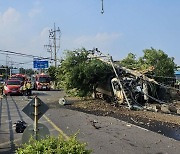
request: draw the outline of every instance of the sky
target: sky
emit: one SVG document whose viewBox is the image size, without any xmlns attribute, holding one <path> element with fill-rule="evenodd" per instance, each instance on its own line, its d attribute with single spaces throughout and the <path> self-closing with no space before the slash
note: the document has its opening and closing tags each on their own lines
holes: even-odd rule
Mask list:
<svg viewBox="0 0 180 154">
<path fill-rule="evenodd" d="M 104 53 L 112 56 L 114 60 L 120 60 L 126 57 L 128 53 L 132 52 L 138 57 L 143 56 L 143 49 L 148 49 L 152 47 L 158 50 L 163 50 L 170 57 L 174 57 L 176 64 L 180 65 L 180 0 L 104 0 L 104 14 L 101 14 L 101 0 L 0 0 L 0 50 L 5 50 L 38 56 L 46 57 L 50 57 L 50 54 L 44 46 L 49 43 L 49 30 L 54 28 L 54 22 L 57 28 L 58 26 L 61 30 L 60 43 L 60 48 L 58 51 L 57 55 L 59 59 L 64 56 L 64 50 L 75 50 L 84 47 L 88 50 L 95 48 L 97 48 Z M 0 54 L 0 65 L 3 64 L 13 65 L 15 67 L 33 68 L 32 62 L 32 58 L 21 57 L 13 55 L 6 55 Z M 18 64 L 24 62 L 27 64 Z"/>
</svg>

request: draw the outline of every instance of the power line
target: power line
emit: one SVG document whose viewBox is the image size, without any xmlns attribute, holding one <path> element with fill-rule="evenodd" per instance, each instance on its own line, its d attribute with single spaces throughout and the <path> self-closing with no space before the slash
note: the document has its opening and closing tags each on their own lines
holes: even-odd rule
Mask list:
<svg viewBox="0 0 180 154">
<path fill-rule="evenodd" d="M 12 61 L 13 60 L 7 62 L 9 63 L 10 62 L 12 66 L 13 65 L 21 65 L 25 64 L 27 65 L 31 65 L 33 64 L 29 64 L 27 63 L 32 63 L 32 59 L 31 61 L 22 62 Z M 7 65 L 5 64 L 7 61 L 2 59 L 0 61 L 6 62 L 3 64 Z M 2 62 L 1 65 L 3 65 Z"/>
<path fill-rule="evenodd" d="M 36 56 L 34 55 L 21 53 L 7 50 L 1 50 L 0 48 L 0 54 L 8 55 L 6 54 L 11 55 L 13 55 L 25 57 L 34 58 L 45 59 L 54 60 L 54 59 L 47 57 Z"/>
</svg>

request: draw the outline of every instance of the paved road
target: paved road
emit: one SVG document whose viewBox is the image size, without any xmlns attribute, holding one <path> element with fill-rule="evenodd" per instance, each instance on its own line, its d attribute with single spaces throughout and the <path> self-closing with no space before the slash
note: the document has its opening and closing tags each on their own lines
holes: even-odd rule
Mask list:
<svg viewBox="0 0 180 154">
<path fill-rule="evenodd" d="M 66 134 L 70 135 L 79 132 L 78 137 L 80 140 L 88 143 L 88 147 L 94 150 L 94 153 L 99 154 L 109 154 L 113 153 L 118 154 L 120 153 L 131 154 L 179 154 L 180 148 L 180 142 L 166 137 L 161 135 L 141 128 L 121 121 L 114 118 L 90 115 L 88 114 L 70 110 L 63 108 L 50 109 L 48 113 L 49 118 L 54 120 L 52 121 L 61 128 Z"/>
<path fill-rule="evenodd" d="M 180 148 L 180 142 L 166 137 L 161 135 L 124 122 L 114 118 L 108 117 L 97 116 L 76 111 L 70 110 L 58 104 L 58 98 L 63 97 L 65 93 L 58 91 L 52 91 L 48 92 L 46 91 L 44 92 L 33 92 L 37 95 L 45 102 L 49 105 L 50 109 L 47 111 L 46 116 L 47 118 L 42 117 L 41 122 L 48 126 L 50 130 L 52 135 L 57 135 L 61 130 L 69 136 L 75 133 L 79 132 L 78 137 L 79 140 L 88 143 L 88 148 L 93 149 L 93 153 L 100 154 L 122 153 L 131 154 L 167 154 L 165 153 L 174 154 L 179 154 Z M 28 101 L 25 97 L 19 96 L 8 96 L 7 99 L 1 100 L 0 105 L 1 110 L 0 115 L 0 152 L 4 152 L 9 153 L 15 148 L 16 144 L 20 144 L 20 141 L 22 134 L 16 134 L 12 128 L 12 124 L 16 121 L 20 119 L 25 120 L 28 124 L 32 124 L 32 120 L 27 117 L 21 110 L 26 105 Z M 48 121 L 47 117 L 48 118 L 52 121 Z"/>
<path fill-rule="evenodd" d="M 15 149 L 21 144 L 22 133 L 16 133 L 14 127 L 13 129 L 13 124 L 18 120 L 22 120 L 26 122 L 28 125 L 33 124 L 33 122 L 26 114 L 22 112 L 22 110 L 27 104 L 31 99 L 26 98 L 28 97 L 22 96 L 8 96 L 1 99 L 0 100 L 0 153 L 8 153 L 6 154 L 14 153 Z M 51 135 L 57 136 L 59 134 L 59 130 L 51 125 L 54 124 L 45 117 L 42 117 L 39 121 L 39 122 L 44 124 L 49 128 Z M 39 97 L 44 98 L 42 97 L 46 98 L 45 101 L 50 101 L 49 96 L 49 95 L 43 92 L 34 92 L 35 95 L 36 93 Z M 49 92 L 52 97 L 53 97 L 53 92 L 50 92 Z M 56 95 L 57 93 L 58 92 L 54 92 Z"/>
</svg>

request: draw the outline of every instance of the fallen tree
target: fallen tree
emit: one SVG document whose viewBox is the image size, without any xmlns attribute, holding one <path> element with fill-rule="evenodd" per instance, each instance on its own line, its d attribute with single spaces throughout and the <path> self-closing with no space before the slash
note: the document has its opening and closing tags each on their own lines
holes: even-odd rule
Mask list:
<svg viewBox="0 0 180 154">
<path fill-rule="evenodd" d="M 149 102 L 149 100 L 155 101 L 161 104 L 165 103 L 164 98 L 160 99 L 159 91 L 161 92 L 163 88 L 168 89 L 162 84 L 155 80 L 156 78 L 152 78 L 152 75 L 165 75 L 169 74 L 173 79 L 173 72 L 176 66 L 173 61 L 173 58 L 169 58 L 162 50 L 156 51 L 155 49 L 145 50 L 144 52 L 144 56 L 139 58 L 139 60 L 135 60 L 135 56 L 131 54 L 125 59 L 120 62 L 122 63 L 114 63 L 111 56 L 105 55 L 96 49 L 90 50 L 88 51 L 83 48 L 75 51 L 66 51 L 66 57 L 62 62 L 58 70 L 58 79 L 60 84 L 67 92 L 72 94 L 76 96 L 80 96 L 82 97 L 90 95 L 93 92 L 100 92 L 101 95 L 97 94 L 103 98 L 113 98 L 112 100 L 116 105 L 123 104 L 127 104 L 129 108 L 133 108 L 137 105 L 141 107 L 145 102 Z M 109 86 L 109 83 L 111 88 L 110 94 L 108 97 L 108 92 L 103 89 L 102 87 L 100 91 L 96 90 L 101 88 L 97 86 L 100 85 Z M 131 62 L 132 64 L 131 69 L 123 67 L 126 63 L 129 67 Z M 165 61 L 167 66 L 161 66 Z M 134 67 L 138 68 L 135 70 L 131 70 L 135 68 Z M 151 68 L 150 71 L 146 68 Z M 165 76 L 161 81 L 164 81 Z M 159 86 L 161 89 L 158 91 Z M 110 82 L 105 82 L 110 80 L 111 77 Z"/>
</svg>

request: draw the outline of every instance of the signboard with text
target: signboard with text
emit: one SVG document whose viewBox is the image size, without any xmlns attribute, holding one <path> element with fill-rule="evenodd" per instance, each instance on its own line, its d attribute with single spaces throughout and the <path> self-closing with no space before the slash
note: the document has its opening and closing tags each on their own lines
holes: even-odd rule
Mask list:
<svg viewBox="0 0 180 154">
<path fill-rule="evenodd" d="M 48 61 L 46 60 L 47 61 L 43 60 L 45 61 L 40 60 L 42 61 L 36 60 L 34 60 L 33 63 L 33 67 L 36 68 L 40 68 L 38 69 L 44 68 L 48 68 Z"/>
</svg>

